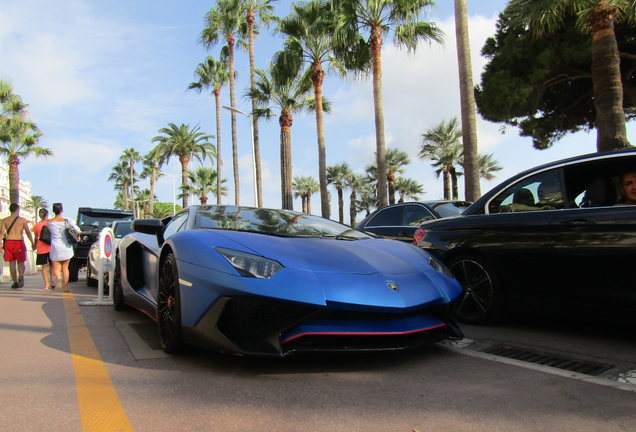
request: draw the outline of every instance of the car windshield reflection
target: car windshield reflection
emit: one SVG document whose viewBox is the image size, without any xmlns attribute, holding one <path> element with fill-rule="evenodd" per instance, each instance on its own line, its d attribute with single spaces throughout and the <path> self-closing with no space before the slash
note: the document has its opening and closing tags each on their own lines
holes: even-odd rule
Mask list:
<svg viewBox="0 0 636 432">
<path fill-rule="evenodd" d="M 299 213 L 287 210 L 249 208 L 234 206 L 211 206 L 209 207 L 202 207 L 198 210 L 195 224 L 196 228 L 216 229 L 251 232 L 270 235 L 298 237 L 324 237 L 350 240 L 371 238 L 370 236 L 347 226 L 321 217 Z"/>
</svg>

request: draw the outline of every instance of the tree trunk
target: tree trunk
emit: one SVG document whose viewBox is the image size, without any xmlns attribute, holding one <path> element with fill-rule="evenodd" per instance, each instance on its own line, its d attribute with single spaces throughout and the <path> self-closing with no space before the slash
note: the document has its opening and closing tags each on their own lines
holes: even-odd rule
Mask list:
<svg viewBox="0 0 636 432">
<path fill-rule="evenodd" d="M 182 186 L 188 185 L 188 174 L 189 156 L 180 156 L 179 159 L 181 164 L 182 172 Z M 183 189 L 183 195 L 182 202 L 183 208 L 188 207 L 189 203 L 189 195 L 187 191 Z"/>
<path fill-rule="evenodd" d="M 206 194 L 204 194 L 200 197 L 200 201 L 201 205 L 206 205 L 208 199 Z"/>
<path fill-rule="evenodd" d="M 293 210 L 292 161 L 291 160 L 291 127 L 293 122 L 293 118 L 289 110 L 285 109 L 281 114 L 279 121 L 281 130 L 280 134 L 281 148 L 281 186 L 282 208 L 284 209 Z"/>
<path fill-rule="evenodd" d="M 480 184 L 476 122 L 476 112 L 472 71 L 468 26 L 466 0 L 455 0 L 455 16 L 460 93 L 463 149 L 465 176 L 465 196 L 467 201 L 475 201 L 480 195 Z"/>
<path fill-rule="evenodd" d="M 220 205 L 221 203 L 221 182 L 222 178 L 221 171 L 222 166 L 221 149 L 221 109 L 220 92 L 220 88 L 215 88 L 214 91 L 215 100 L 216 118 L 216 131 L 217 145 L 216 151 L 217 173 L 217 179 L 216 183 L 217 191 L 217 204 Z"/>
<path fill-rule="evenodd" d="M 455 168 L 454 167 L 450 169 L 450 174 L 452 190 L 452 199 L 454 200 L 458 200 L 459 196 L 458 192 L 458 188 L 457 173 Z"/>
<path fill-rule="evenodd" d="M 156 164 L 153 162 L 152 164 L 150 180 L 150 193 L 148 205 L 148 213 L 152 215 L 154 208 L 154 195 L 156 180 L 156 170 L 157 172 Z"/>
<path fill-rule="evenodd" d="M 131 159 L 130 162 L 130 168 L 131 190 L 131 197 L 133 213 L 133 218 L 139 218 L 137 208 L 135 205 L 135 201 L 134 180 L 134 163 Z"/>
<path fill-rule="evenodd" d="M 19 170 L 18 166 L 20 163 L 19 157 L 12 155 L 8 157 L 9 169 L 9 189 L 10 203 L 15 203 L 20 205 L 20 181 Z"/>
<path fill-rule="evenodd" d="M 260 156 L 259 131 L 258 128 L 258 118 L 253 115 L 257 108 L 258 108 L 256 99 L 252 97 L 252 113 L 251 122 L 253 134 L 252 136 L 254 149 L 254 156 L 256 176 L 257 197 L 256 198 L 257 207 L 261 208 L 263 206 L 262 199 L 262 180 Z M 248 32 L 248 44 L 250 71 L 250 84 L 252 91 L 256 86 L 254 50 L 254 11 L 252 7 L 248 12 L 247 16 Z"/>
<path fill-rule="evenodd" d="M 377 175 L 377 207 L 383 207 L 387 205 L 386 157 L 384 129 L 382 83 L 381 48 L 382 42 L 381 29 L 378 25 L 377 27 L 372 28 L 370 40 L 372 61 L 373 63 L 373 91 L 375 122 L 376 136 L 376 161 L 378 170 Z"/>
<path fill-rule="evenodd" d="M 231 110 L 231 130 L 232 140 L 233 162 L 234 185 L 235 191 L 235 205 L 240 205 L 240 185 L 238 153 L 238 149 L 236 129 L 236 115 L 235 111 Z M 235 99 L 235 90 L 234 67 L 234 40 L 233 36 L 227 37 L 229 57 L 229 66 L 230 100 L 231 107 L 236 108 Z"/>
<path fill-rule="evenodd" d="M 343 190 L 340 186 L 337 189 L 338 199 L 339 217 L 339 221 L 342 225 L 344 222 L 344 205 Z"/>
<path fill-rule="evenodd" d="M 355 202 L 357 197 L 356 196 L 356 192 L 352 188 L 352 191 L 350 195 L 350 204 L 349 208 L 350 216 L 350 225 L 351 227 L 355 227 L 356 223 L 356 216 L 357 214 Z"/>
<path fill-rule="evenodd" d="M 620 61 L 614 29 L 616 10 L 605 1 L 601 1 L 594 10 L 591 17 L 592 32 L 592 61 L 591 65 L 592 73 L 594 104 L 596 115 L 597 139 L 597 151 L 606 151 L 630 146 L 626 134 L 625 115 L 623 107 L 623 92 L 620 71 Z"/>
<path fill-rule="evenodd" d="M 311 73 L 311 77 L 314 89 L 314 93 L 316 106 L 315 114 L 316 118 L 319 170 L 320 197 L 321 199 L 321 215 L 325 218 L 330 218 L 330 205 L 327 186 L 328 186 L 326 167 L 326 148 L 324 134 L 323 104 L 322 87 L 325 74 L 320 60 L 316 60 L 312 65 Z"/>
<path fill-rule="evenodd" d="M 388 195 L 389 205 L 391 205 L 395 204 L 395 173 L 391 172 L 387 173 Z"/>
<path fill-rule="evenodd" d="M 450 174 L 447 169 L 444 169 L 443 174 L 443 187 L 444 199 L 447 200 L 451 199 L 451 181 Z"/>
</svg>

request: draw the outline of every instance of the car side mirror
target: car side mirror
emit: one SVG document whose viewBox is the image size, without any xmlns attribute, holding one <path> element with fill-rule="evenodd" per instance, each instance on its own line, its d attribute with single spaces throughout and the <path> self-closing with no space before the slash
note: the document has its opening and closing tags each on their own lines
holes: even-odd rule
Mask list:
<svg viewBox="0 0 636 432">
<path fill-rule="evenodd" d="M 137 219 L 132 222 L 131 227 L 133 231 L 148 234 L 157 236 L 158 245 L 162 245 L 164 241 L 163 233 L 164 225 L 160 219 L 154 219 Z"/>
</svg>

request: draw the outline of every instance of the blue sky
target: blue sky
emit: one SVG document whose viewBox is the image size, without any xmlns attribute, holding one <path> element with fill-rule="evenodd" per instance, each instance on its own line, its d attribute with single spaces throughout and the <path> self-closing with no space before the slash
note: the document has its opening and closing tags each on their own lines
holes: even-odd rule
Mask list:
<svg viewBox="0 0 636 432">
<path fill-rule="evenodd" d="M 208 55 L 218 56 L 219 47 L 207 50 L 197 42 L 205 14 L 215 2 L 208 0 L 112 0 L 108 1 L 70 0 L 55 3 L 48 0 L 0 1 L 0 77 L 10 81 L 29 106 L 30 113 L 45 134 L 40 143 L 56 154 L 48 159 L 27 158 L 19 165 L 22 179 L 32 181 L 34 195 L 42 195 L 49 203 L 64 202 L 66 216 L 74 217 L 78 206 L 111 207 L 116 195 L 107 177 L 124 149 L 133 146 L 142 154 L 152 149 L 151 139 L 168 123 L 200 125 L 204 132 L 215 134 L 214 101 L 210 95 L 186 91 L 196 66 Z M 425 189 L 422 199 L 439 199 L 442 195 L 442 184 L 427 161 L 416 158 L 423 131 L 460 114 L 452 0 L 441 0 L 430 16 L 446 33 L 445 45 L 422 45 L 413 55 L 397 49 L 387 39 L 383 49 L 383 85 L 387 145 L 407 151 L 412 161 L 404 175 L 416 179 Z M 375 137 L 370 80 L 344 81 L 335 75 L 327 75 L 323 94 L 331 100 L 334 109 L 326 119 L 327 164 L 347 162 L 360 174 L 374 157 Z M 478 121 L 480 153 L 492 153 L 504 168 L 493 182 L 482 182 L 482 193 L 514 173 L 548 161 L 595 150 L 595 134 L 578 133 L 564 139 L 548 151 L 533 150 L 530 139 L 520 137 L 512 127 L 502 134 L 499 125 Z M 264 203 L 268 207 L 280 207 L 279 128 L 277 118 L 260 122 Z M 484 41 L 494 33 L 496 18 L 507 2 L 503 0 L 470 0 L 469 5 L 471 46 L 476 84 L 485 61 L 479 54 Z M 317 149 L 314 116 L 304 114 L 295 115 L 292 131 L 293 175 L 310 175 L 317 179 Z M 241 182 L 241 204 L 253 205 L 249 119 L 237 116 Z M 224 159 L 223 174 L 230 189 L 223 202 L 233 204 L 229 111 L 223 111 L 222 152 Z M 266 68 L 273 54 L 281 47 L 282 39 L 264 29 L 256 43 L 257 67 Z M 248 111 L 250 103 L 242 97 L 248 85 L 247 52 L 237 52 L 237 108 Z M 159 201 L 172 202 L 172 178 L 159 179 L 157 194 Z M 276 1 L 276 14 L 286 16 L 290 1 Z M 161 170 L 173 174 L 181 173 L 175 159 Z M 319 193 L 312 196 L 312 211 L 319 214 Z M 229 88 L 223 88 L 223 103 L 229 105 Z M 334 191 L 331 217 L 337 217 Z M 295 201 L 295 209 L 300 210 L 300 201 Z"/>
</svg>

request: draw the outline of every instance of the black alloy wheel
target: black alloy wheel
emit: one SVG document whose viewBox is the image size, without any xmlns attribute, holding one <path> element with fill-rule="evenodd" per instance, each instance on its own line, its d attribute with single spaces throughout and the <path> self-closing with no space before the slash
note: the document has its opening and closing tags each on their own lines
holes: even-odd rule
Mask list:
<svg viewBox="0 0 636 432">
<path fill-rule="evenodd" d="M 177 353 L 182 349 L 183 345 L 181 331 L 180 288 L 177 265 L 176 260 L 173 254 L 169 254 L 164 259 L 160 267 L 158 297 L 157 321 L 159 329 L 159 336 L 161 345 L 164 351 L 168 353 Z"/>
<path fill-rule="evenodd" d="M 503 307 L 503 294 L 495 275 L 483 261 L 471 255 L 461 255 L 450 261 L 449 267 L 464 289 L 463 293 L 454 303 L 454 313 L 459 320 L 467 323 L 480 324 L 486 324 L 494 322 L 500 317 Z"/>
<path fill-rule="evenodd" d="M 119 255 L 116 255 L 115 260 L 115 265 L 113 279 L 113 305 L 114 309 L 119 311 L 127 309 L 127 305 L 125 304 L 124 299 L 121 283 L 121 271 Z"/>
</svg>

